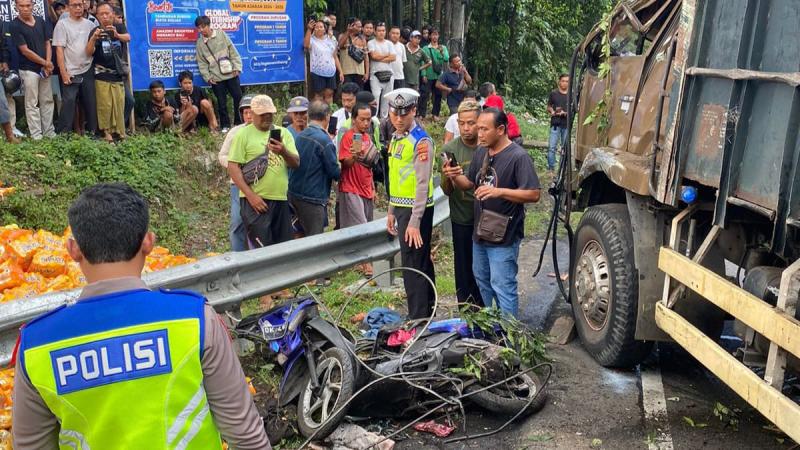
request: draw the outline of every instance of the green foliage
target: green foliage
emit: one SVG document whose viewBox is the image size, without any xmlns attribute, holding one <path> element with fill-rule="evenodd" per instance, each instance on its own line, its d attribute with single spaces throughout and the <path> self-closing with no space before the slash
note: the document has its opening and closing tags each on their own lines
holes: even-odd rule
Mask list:
<svg viewBox="0 0 800 450">
<path fill-rule="evenodd" d="M 496 83 L 512 106 L 521 106 L 540 117 L 544 117 L 547 95 L 554 87 L 559 74 L 568 72 L 570 59 L 575 48 L 610 5 L 610 0 L 511 0 L 499 2 L 495 0 L 473 0 L 470 7 L 471 15 L 467 38 L 466 54 L 468 65 L 477 81 L 491 81 Z"/>
<path fill-rule="evenodd" d="M 545 347 L 547 340 L 544 335 L 531 331 L 517 319 L 504 313 L 496 307 L 486 308 L 476 311 L 466 307 L 461 312 L 463 318 L 471 328 L 475 328 L 489 332 L 499 326 L 503 331 L 508 348 L 514 352 L 505 355 L 506 357 L 515 356 L 519 357 L 523 365 L 530 367 L 549 360 Z"/>
<path fill-rule="evenodd" d="M 205 131 L 190 138 L 182 138 L 174 134 L 136 135 L 116 145 L 78 137 L 62 137 L 37 141 L 26 140 L 18 145 L 0 144 L 0 180 L 17 188 L 16 193 L 0 201 L 0 222 L 4 224 L 15 223 L 24 228 L 43 229 L 59 233 L 67 226 L 67 209 L 83 188 L 101 182 L 125 182 L 144 195 L 150 204 L 152 229 L 156 232 L 160 243 L 175 252 L 197 255 L 210 251 L 222 251 L 227 245 L 226 228 L 229 199 L 227 178 L 215 159 L 219 141 Z"/>
<path fill-rule="evenodd" d="M 610 25 L 612 17 L 610 11 L 605 13 L 598 27 L 603 31 L 601 43 L 601 56 L 602 60 L 598 69 L 598 80 L 606 80 L 604 94 L 600 101 L 596 104 L 594 109 L 587 116 L 583 124 L 584 126 L 592 124 L 596 120 L 598 120 L 597 129 L 599 135 L 604 135 L 610 125 L 609 120 L 609 106 L 612 100 L 611 82 L 609 78 L 611 67 L 610 63 L 611 53 L 611 48 Z"/>
<path fill-rule="evenodd" d="M 327 0 L 304 0 L 305 7 L 305 11 L 307 15 L 323 14 L 327 11 Z"/>
</svg>

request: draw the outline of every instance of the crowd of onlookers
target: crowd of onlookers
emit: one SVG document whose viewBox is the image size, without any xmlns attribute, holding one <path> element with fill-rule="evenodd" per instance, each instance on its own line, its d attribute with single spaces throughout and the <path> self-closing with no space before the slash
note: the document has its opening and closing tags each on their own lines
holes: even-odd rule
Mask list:
<svg viewBox="0 0 800 450">
<path fill-rule="evenodd" d="M 16 103 L 11 95 L 18 91 L 24 96 L 25 116 L 30 137 L 36 139 L 74 132 L 114 142 L 126 137 L 135 103 L 129 79 L 130 72 L 127 47 L 131 39 L 126 28 L 124 14 L 119 0 L 110 0 L 98 3 L 94 0 L 46 0 L 45 17 L 34 15 L 34 0 L 13 0 L 19 16 L 9 23 L 2 23 L 0 46 L 0 122 L 7 141 L 16 143 L 23 134 L 16 127 Z M 243 92 L 238 78 L 242 68 L 240 55 L 226 33 L 212 29 L 209 17 L 200 15 L 195 22 L 198 33 L 196 53 L 200 77 L 210 85 L 216 99 L 216 109 L 202 89 L 193 86 L 194 73 L 186 71 L 179 74 L 180 90 L 172 97 L 167 97 L 163 81 L 155 81 L 150 85 L 151 98 L 145 108 L 144 121 L 151 132 L 175 127 L 182 131 L 191 131 L 200 126 L 208 126 L 213 132 L 224 131 L 242 122 L 238 109 Z M 228 95 L 233 99 L 233 115 L 228 112 Z"/>
<path fill-rule="evenodd" d="M 230 238 L 233 251 L 258 248 L 324 232 L 325 228 L 345 228 L 373 221 L 376 191 L 382 184 L 391 203 L 386 230 L 401 237 L 404 262 L 434 278 L 429 241 L 433 214 L 432 169 L 438 157 L 442 175 L 441 186 L 450 199 L 458 301 L 497 305 L 508 313 L 517 315 L 517 258 L 524 227 L 525 203 L 539 201 L 539 180 L 528 153 L 523 149 L 521 127 L 491 82 L 482 83 L 476 90 L 460 54 L 450 53 L 434 27 L 417 30 L 350 18 L 342 34 L 335 32 L 335 14 L 308 21 L 304 44 L 309 56 L 308 96 L 292 98 L 281 121 L 272 99 L 266 95 L 243 95 L 239 79 L 242 69 L 241 57 L 225 32 L 212 29 L 209 17 L 200 15 L 194 22 L 198 32 L 196 51 L 199 74 L 214 92 L 215 102 L 194 82 L 196 74 L 186 70 L 178 75 L 179 90 L 169 95 L 162 81 L 152 81 L 143 121 L 151 131 L 176 130 L 189 133 L 201 125 L 225 134 L 218 158 L 230 176 Z M 11 23 L 9 32 L 20 54 L 19 75 L 23 85 L 28 126 L 32 138 L 53 137 L 56 133 L 83 132 L 111 142 L 123 138 L 133 105 L 125 45 L 130 41 L 118 0 L 97 4 L 92 0 L 49 1 L 46 19 L 33 16 L 32 0 L 15 0 L 19 16 Z M 562 76 L 548 101 L 551 129 L 548 169 L 555 169 L 555 147 L 566 139 L 567 77 Z M 424 316 L 431 307 L 428 291 L 419 291 L 422 278 L 407 284 L 411 314 Z M 434 142 L 423 128 L 429 109 L 433 121 L 439 118 L 443 98 L 451 114 L 445 124 L 444 142 Z M 16 140 L 5 95 L 0 95 L 0 121 L 9 141 Z M 8 71 L 9 50 L 0 47 L 0 71 Z M 370 263 L 358 267 L 367 276 L 374 275 Z M 335 96 L 342 107 L 331 111 Z M 233 111 L 227 111 L 228 96 L 232 97 Z M 334 188 L 336 201 L 330 201 Z"/>
</svg>

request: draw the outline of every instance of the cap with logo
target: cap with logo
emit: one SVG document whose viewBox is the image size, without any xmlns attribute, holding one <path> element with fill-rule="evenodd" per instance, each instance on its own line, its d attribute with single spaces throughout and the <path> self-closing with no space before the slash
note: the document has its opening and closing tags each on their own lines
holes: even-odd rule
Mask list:
<svg viewBox="0 0 800 450">
<path fill-rule="evenodd" d="M 272 100 L 269 96 L 265 95 L 255 95 L 250 102 L 250 106 L 253 113 L 259 115 L 269 113 L 276 113 L 277 111 Z"/>
<path fill-rule="evenodd" d="M 303 112 L 308 111 L 309 105 L 309 101 L 307 98 L 300 96 L 291 99 L 289 105 L 287 112 Z"/>
<path fill-rule="evenodd" d="M 420 36 L 421 38 L 421 33 L 419 32 L 421 31 L 415 30 L 411 32 L 410 37 L 416 37 Z"/>
<path fill-rule="evenodd" d="M 412 89 L 408 88 L 400 88 L 392 91 L 385 95 L 384 97 L 388 102 L 391 111 L 400 115 L 404 115 L 411 111 L 416 105 L 420 94 Z"/>
</svg>

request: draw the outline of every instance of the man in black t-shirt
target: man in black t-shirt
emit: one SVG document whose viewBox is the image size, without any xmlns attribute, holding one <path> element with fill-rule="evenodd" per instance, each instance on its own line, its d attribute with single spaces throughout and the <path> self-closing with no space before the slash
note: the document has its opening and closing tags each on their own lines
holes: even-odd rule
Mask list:
<svg viewBox="0 0 800 450">
<path fill-rule="evenodd" d="M 525 204 L 538 202 L 540 197 L 540 184 L 531 158 L 523 148 L 509 139 L 507 133 L 508 119 L 505 113 L 495 108 L 487 108 L 478 117 L 478 141 L 480 146 L 475 153 L 465 176 L 462 166 L 443 166 L 443 172 L 458 189 L 466 191 L 474 188 L 474 209 L 475 231 L 473 237 L 473 271 L 485 306 L 491 307 L 494 301 L 503 312 L 518 317 L 518 295 L 517 282 L 519 247 L 524 234 Z M 500 226 L 487 226 L 482 219 L 484 212 L 495 213 L 495 223 Z"/>
<path fill-rule="evenodd" d="M 26 118 L 31 137 L 35 140 L 45 137 L 55 137 L 55 131 L 53 123 L 54 105 L 52 86 L 50 76 L 54 73 L 53 57 L 51 44 L 52 34 L 52 28 L 41 18 L 33 15 L 33 0 L 17 0 L 16 4 L 19 15 L 12 21 L 10 29 L 13 41 L 20 54 L 19 63 L 19 74 L 25 88 L 24 93 Z"/>
<path fill-rule="evenodd" d="M 551 118 L 548 155 L 548 171 L 554 171 L 556 166 L 556 150 L 560 142 L 562 150 L 569 137 L 567 123 L 568 97 L 569 76 L 566 73 L 559 76 L 558 89 L 554 90 L 550 93 L 547 105 L 547 111 Z"/>
<path fill-rule="evenodd" d="M 193 85 L 193 74 L 189 71 L 184 71 L 179 74 L 180 89 L 175 95 L 175 103 L 179 105 L 182 114 L 186 108 L 193 106 L 198 110 L 196 125 L 208 125 L 212 132 L 217 132 L 219 127 L 212 103 L 203 90 Z"/>
</svg>

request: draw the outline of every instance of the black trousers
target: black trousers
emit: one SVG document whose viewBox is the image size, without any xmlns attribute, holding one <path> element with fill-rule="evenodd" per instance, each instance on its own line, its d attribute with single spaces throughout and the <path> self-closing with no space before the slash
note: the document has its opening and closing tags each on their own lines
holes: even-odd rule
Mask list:
<svg viewBox="0 0 800 450">
<path fill-rule="evenodd" d="M 239 76 L 226 80 L 220 81 L 212 85 L 212 90 L 217 99 L 217 109 L 219 117 L 219 126 L 222 128 L 230 128 L 231 122 L 228 114 L 227 101 L 228 94 L 230 94 L 233 100 L 234 124 L 241 124 L 242 122 L 239 112 L 239 107 L 242 96 L 242 93 Z"/>
<path fill-rule="evenodd" d="M 57 133 L 68 133 L 73 131 L 76 107 L 79 101 L 83 109 L 86 125 L 85 132 L 89 135 L 94 135 L 97 131 L 98 124 L 97 120 L 96 97 L 94 71 L 94 65 L 87 72 L 71 77 L 82 77 L 82 82 L 68 85 L 61 83 L 62 104 L 56 129 Z"/>
<path fill-rule="evenodd" d="M 354 83 L 359 86 L 359 88 L 363 90 L 364 86 L 364 84 L 363 75 L 353 74 L 347 74 L 349 75 L 344 75 L 344 81 L 345 83 L 350 82 Z"/>
<path fill-rule="evenodd" d="M 456 290 L 456 296 L 459 303 L 468 303 L 477 305 L 483 308 L 483 302 L 472 270 L 473 254 L 473 238 L 474 224 L 463 225 L 452 222 L 452 226 L 454 257 L 454 266 Z"/>
<path fill-rule="evenodd" d="M 442 96 L 442 92 L 435 87 L 437 80 L 430 80 L 426 83 L 421 82 L 420 86 L 421 92 L 421 97 L 418 106 L 418 115 L 424 117 L 427 115 L 428 99 L 432 98 L 432 115 L 438 117 L 441 111 Z"/>
<path fill-rule="evenodd" d="M 394 213 L 397 221 L 398 237 L 400 244 L 402 266 L 416 269 L 424 273 L 435 283 L 435 275 L 433 262 L 431 258 L 431 245 L 434 207 L 427 207 L 420 223 L 420 232 L 423 242 L 422 247 L 418 249 L 409 246 L 405 241 L 404 236 L 411 217 L 412 208 L 394 207 Z M 409 312 L 408 319 L 421 319 L 429 317 L 432 313 L 435 299 L 433 288 L 427 280 L 419 274 L 409 271 L 403 271 L 404 288 L 406 292 Z"/>
<path fill-rule="evenodd" d="M 291 227 L 291 216 L 288 201 L 264 200 L 268 207 L 267 212 L 262 214 L 254 210 L 246 198 L 240 198 L 241 217 L 244 224 L 248 239 L 257 248 L 263 247 L 287 241 L 292 238 Z"/>
</svg>

